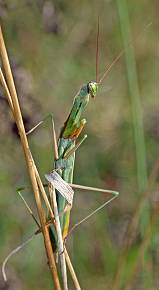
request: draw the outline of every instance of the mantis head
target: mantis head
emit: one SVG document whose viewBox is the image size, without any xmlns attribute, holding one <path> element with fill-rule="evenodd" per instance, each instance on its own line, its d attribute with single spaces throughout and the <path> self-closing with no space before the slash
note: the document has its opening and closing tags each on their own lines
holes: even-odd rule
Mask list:
<svg viewBox="0 0 159 290">
<path fill-rule="evenodd" d="M 88 92 L 93 99 L 95 96 L 96 96 L 98 88 L 98 86 L 97 82 L 91 81 L 87 84 L 88 90 Z"/>
</svg>

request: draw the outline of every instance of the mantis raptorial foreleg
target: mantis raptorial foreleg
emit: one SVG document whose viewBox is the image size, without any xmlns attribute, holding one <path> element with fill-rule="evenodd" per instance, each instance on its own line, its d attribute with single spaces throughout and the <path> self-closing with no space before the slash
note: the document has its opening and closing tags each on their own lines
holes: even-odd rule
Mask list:
<svg viewBox="0 0 159 290">
<path fill-rule="evenodd" d="M 58 152 L 57 139 L 55 129 L 53 117 L 53 114 L 50 113 L 50 114 L 46 116 L 43 120 L 40 121 L 33 127 L 28 131 L 27 130 L 26 135 L 30 135 L 32 133 L 45 122 L 51 118 L 52 128 L 53 140 L 53 144 L 54 148 L 53 146 L 54 156 L 55 160 L 59 159 L 58 158 Z M 72 149 L 70 149 L 68 148 L 65 153 L 64 158 L 66 159 L 78 149 L 82 143 L 86 140 L 87 136 L 87 134 L 85 134 L 76 144 Z M 83 129 L 83 126 L 82 127 Z"/>
</svg>

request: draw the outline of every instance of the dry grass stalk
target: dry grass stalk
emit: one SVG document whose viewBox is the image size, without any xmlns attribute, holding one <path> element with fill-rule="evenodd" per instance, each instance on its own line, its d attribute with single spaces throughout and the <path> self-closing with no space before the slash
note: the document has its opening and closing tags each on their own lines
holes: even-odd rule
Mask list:
<svg viewBox="0 0 159 290">
<path fill-rule="evenodd" d="M 76 289 L 77 290 L 81 290 L 81 288 L 75 272 L 69 256 L 65 247 L 65 251 L 64 251 L 67 264 L 71 275 L 72 279 L 74 283 L 74 285 Z"/>
<path fill-rule="evenodd" d="M 69 256 L 67 250 L 65 246 L 64 251 L 64 252 L 66 260 L 68 267 L 69 270 L 74 284 L 76 290 L 81 290 L 81 288 L 78 280 L 74 269 Z M 30 207 L 27 203 L 25 199 L 23 197 L 19 191 L 19 194 L 22 199 L 27 210 L 32 217 L 39 229 L 34 233 L 37 234 L 41 233 L 41 228 L 37 220 Z M 53 222 L 49 221 L 45 224 L 48 226 Z M 56 224 L 55 225 L 56 227 Z"/>
<path fill-rule="evenodd" d="M 13 97 L 17 96 L 15 87 L 12 75 L 8 58 L 3 38 L 2 31 L 0 31 L 0 46 L 1 50 L 2 60 L 6 73 L 6 77 L 8 77 L 8 81 L 10 85 L 10 89 L 13 94 Z M 54 219 L 54 215 L 51 207 L 49 202 L 42 182 L 35 164 L 33 158 L 32 158 L 30 150 L 29 151 L 29 162 L 33 164 L 32 165 L 34 168 L 35 173 L 37 181 L 37 183 L 39 187 L 46 205 L 50 213 L 51 218 L 55 225 L 56 226 Z M 17 120 L 15 113 L 11 95 L 9 89 L 2 71 L 0 67 L 0 80 L 2 84 L 4 90 L 15 120 Z M 74 285 L 77 290 L 81 290 L 80 284 L 79 283 L 75 272 L 69 256 L 67 252 L 66 247 L 64 252 L 66 260 Z M 55 286 L 57 290 L 61 286 L 57 284 L 59 284 L 58 277 L 55 282 Z M 41 203 L 40 201 L 39 201 L 40 197 L 38 192 L 38 201 L 40 204 L 41 210 L 43 211 Z M 54 149 L 55 151 L 57 155 L 58 153 L 56 152 L 57 148 L 57 144 L 55 144 Z M 44 223 L 45 227 L 49 227 L 47 223 Z M 56 136 L 54 136 L 53 140 L 56 140 Z M 32 212 L 31 214 L 34 219 L 34 215 Z M 41 233 L 41 228 L 39 224 L 40 231 Z M 56 273 L 55 273 L 53 276 L 53 280 Z M 22 126 L 22 129 L 24 129 L 24 126 Z M 55 130 L 53 130 L 53 131 L 55 135 Z M 28 142 L 26 144 L 28 147 Z M 36 220 L 37 226 L 38 224 Z M 19 116 L 18 119 L 19 121 Z M 25 154 L 25 149 L 24 152 Z"/>
<path fill-rule="evenodd" d="M 43 235 L 46 252 L 48 259 L 50 269 L 56 290 L 60 290 L 61 288 L 58 276 L 57 270 L 53 253 L 49 234 L 48 229 L 46 225 L 46 220 L 44 211 L 42 207 L 38 185 L 35 172 L 35 169 L 30 151 L 28 142 L 24 126 L 21 112 L 14 82 L 7 53 L 5 45 L 1 28 L 0 29 L 0 51 L 5 74 L 7 81 L 8 89 L 10 94 L 9 95 L 5 86 L 4 87 L 4 89 L 7 94 L 7 95 L 11 97 L 8 99 L 10 107 L 14 114 L 15 121 L 17 125 L 20 137 L 20 138 L 24 153 L 33 190 L 36 202 L 39 217 Z M 1 77 L 2 82 L 2 78 L 2 74 Z M 1 83 L 4 85 L 3 82 Z"/>
<path fill-rule="evenodd" d="M 58 208 L 57 203 L 56 197 L 56 193 L 55 190 L 51 184 L 49 184 L 49 192 L 51 197 L 52 197 L 54 213 L 56 224 L 56 229 L 58 242 L 57 243 L 58 252 L 60 259 L 61 271 L 63 283 L 63 286 L 64 290 L 68 290 L 67 276 L 67 272 L 66 265 L 65 256 L 64 252 L 65 252 L 63 240 L 60 223 Z"/>
</svg>

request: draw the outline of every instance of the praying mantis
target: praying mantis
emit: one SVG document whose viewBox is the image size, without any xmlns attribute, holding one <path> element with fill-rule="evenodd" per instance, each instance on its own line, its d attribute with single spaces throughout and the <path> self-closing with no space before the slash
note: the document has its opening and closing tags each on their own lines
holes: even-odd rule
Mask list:
<svg viewBox="0 0 159 290">
<path fill-rule="evenodd" d="M 58 141 L 57 140 L 53 121 L 54 158 L 54 171 L 45 175 L 48 182 L 49 200 L 49 206 L 53 212 L 54 216 L 54 220 L 51 219 L 50 215 L 48 216 L 50 237 L 51 238 L 53 251 L 58 254 L 60 261 L 63 284 L 63 289 L 68 290 L 67 273 L 65 259 L 65 244 L 64 242 L 72 230 L 78 225 L 85 221 L 101 209 L 118 196 L 118 192 L 109 190 L 73 184 L 73 175 L 75 159 L 75 152 L 86 138 L 88 136 L 84 135 L 78 142 L 78 139 L 86 123 L 86 119 L 82 119 L 82 115 L 87 107 L 90 98 L 95 98 L 99 87 L 102 82 L 111 68 L 118 60 L 123 53 L 123 50 L 114 60 L 105 72 L 99 81 L 97 77 L 98 65 L 97 56 L 96 59 L 96 81 L 91 81 L 81 87 L 81 88 L 75 97 L 72 107 L 63 127 L 62 127 Z M 73 201 L 73 192 L 72 188 L 77 188 L 84 190 L 93 190 L 93 191 L 109 193 L 114 196 L 108 200 L 98 208 L 91 213 L 81 221 L 73 226 L 69 232 L 70 213 Z M 42 121 L 29 131 L 28 134 L 34 131 L 43 121 Z M 97 38 L 99 34 L 99 28 L 98 30 Z M 97 46 L 97 52 L 98 50 L 98 44 Z"/>
<path fill-rule="evenodd" d="M 57 233 L 53 226 L 50 226 L 50 235 L 53 243 L 53 247 L 54 251 L 58 251 L 61 260 L 61 265 L 64 269 L 63 270 L 63 276 L 65 281 L 64 285 L 67 285 L 66 270 L 64 259 L 62 259 L 64 249 L 63 246 L 63 242 L 67 237 L 69 228 L 70 212 L 72 204 L 73 194 L 69 192 L 71 196 L 71 202 L 67 196 L 67 199 L 65 193 L 62 194 L 62 190 L 57 190 L 57 188 L 60 188 L 60 182 L 63 187 L 63 180 L 69 184 L 73 187 L 86 190 L 93 190 L 95 191 L 111 193 L 114 196 L 94 212 L 83 220 L 84 221 L 115 198 L 116 198 L 119 192 L 103 189 L 93 188 L 86 186 L 76 185 L 72 184 L 73 180 L 73 174 L 75 158 L 75 152 L 86 138 L 88 136 L 84 135 L 80 141 L 77 140 L 79 137 L 86 123 L 86 119 L 81 119 L 81 116 L 84 112 L 89 102 L 89 98 L 95 98 L 96 94 L 97 94 L 98 86 L 101 82 L 98 83 L 93 81 L 91 81 L 84 85 L 83 85 L 75 97 L 73 104 L 68 117 L 65 122 L 60 134 L 58 141 L 58 143 L 56 139 L 56 135 L 53 122 L 54 149 L 54 154 L 55 158 L 54 165 L 54 172 L 45 175 L 47 180 L 56 188 L 56 196 L 52 199 L 57 199 L 57 211 L 54 207 L 54 212 L 56 223 L 59 224 L 59 229 Z M 119 56 L 114 60 L 117 61 Z M 55 181 L 56 180 L 57 184 L 55 187 Z M 52 195 L 50 193 L 50 201 Z M 57 177 L 60 176 L 61 178 Z"/>
<path fill-rule="evenodd" d="M 67 239 L 67 236 L 76 226 L 90 218 L 93 214 L 101 209 L 118 196 L 118 192 L 109 190 L 85 186 L 73 184 L 73 174 L 75 158 L 75 152 L 87 137 L 85 134 L 80 141 L 77 141 L 86 123 L 86 119 L 81 119 L 81 116 L 84 112 L 89 102 L 89 98 L 95 98 L 98 88 L 98 82 L 91 81 L 85 85 L 83 85 L 75 97 L 71 110 L 68 117 L 65 122 L 60 134 L 58 141 L 58 143 L 56 139 L 56 135 L 53 122 L 54 150 L 54 154 L 55 158 L 54 163 L 54 170 L 49 174 L 44 175 L 48 181 L 52 186 L 56 188 L 56 196 L 52 197 L 53 193 L 50 188 L 50 200 L 57 198 L 57 211 L 53 205 L 56 223 L 58 223 L 60 227 L 58 233 L 53 225 L 50 226 L 50 234 L 54 251 L 58 251 L 59 255 L 62 260 L 61 265 L 63 273 L 63 277 L 65 281 L 64 285 L 67 285 L 66 270 L 64 259 L 62 259 L 64 252 L 63 240 Z M 113 197 L 107 201 L 98 208 L 88 216 L 74 226 L 69 233 L 69 228 L 70 212 L 72 205 L 73 194 L 70 187 L 68 190 L 68 196 L 66 196 L 65 190 L 62 189 L 65 185 L 64 181 L 73 188 L 101 192 L 111 193 Z M 30 133 L 41 124 L 42 120 L 41 122 L 28 132 L 28 134 Z M 67 287 L 63 288 L 67 290 Z M 52 206 L 54 203 L 52 201 Z"/>
</svg>

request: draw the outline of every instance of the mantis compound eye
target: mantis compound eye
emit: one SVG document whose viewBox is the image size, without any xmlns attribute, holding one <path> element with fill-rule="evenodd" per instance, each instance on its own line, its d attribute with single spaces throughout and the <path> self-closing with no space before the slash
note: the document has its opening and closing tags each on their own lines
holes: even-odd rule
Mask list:
<svg viewBox="0 0 159 290">
<path fill-rule="evenodd" d="M 95 82 L 92 81 L 88 83 L 88 92 L 91 96 L 93 98 L 96 96 L 98 88 L 98 84 Z"/>
</svg>

